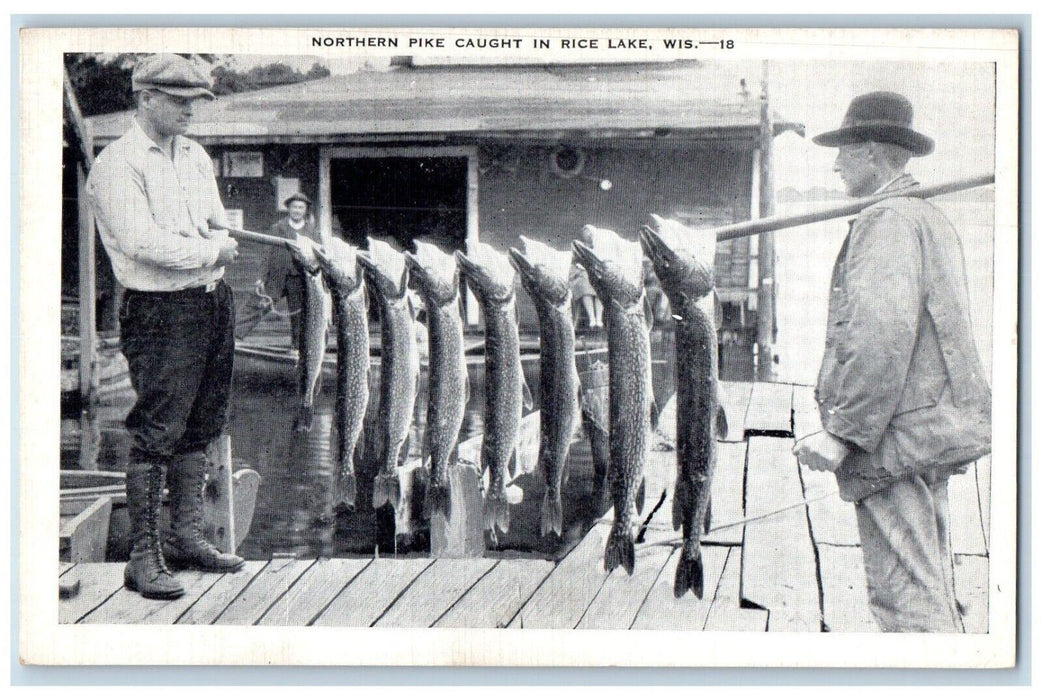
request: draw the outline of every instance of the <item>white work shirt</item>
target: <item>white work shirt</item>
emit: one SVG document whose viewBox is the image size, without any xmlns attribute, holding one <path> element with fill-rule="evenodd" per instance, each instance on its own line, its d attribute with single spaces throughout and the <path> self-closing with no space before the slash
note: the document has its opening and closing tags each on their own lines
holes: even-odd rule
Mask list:
<svg viewBox="0 0 1042 700">
<path fill-rule="evenodd" d="M 101 239 L 110 258 L 116 278 L 125 288 L 143 291 L 174 291 L 208 284 L 222 278 L 225 268 L 215 266 L 223 233 L 209 240 L 200 234 L 197 227 L 211 219 L 226 226 L 225 212 L 221 202 L 211 160 L 201 145 L 183 136 L 173 136 L 172 157 L 147 136 L 135 119 L 125 135 L 105 148 L 97 158 L 88 178 L 87 189 Z"/>
</svg>

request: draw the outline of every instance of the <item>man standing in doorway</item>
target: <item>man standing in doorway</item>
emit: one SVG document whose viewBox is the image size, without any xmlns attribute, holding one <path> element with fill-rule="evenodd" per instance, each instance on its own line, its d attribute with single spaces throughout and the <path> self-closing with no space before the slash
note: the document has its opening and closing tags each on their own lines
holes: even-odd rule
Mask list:
<svg viewBox="0 0 1042 700">
<path fill-rule="evenodd" d="M 225 428 L 232 375 L 234 313 L 231 289 L 223 280 L 224 267 L 237 259 L 237 244 L 222 230 L 211 228 L 226 221 L 210 158 L 200 145 L 185 137 L 198 98 L 214 99 L 211 80 L 190 61 L 177 55 L 153 55 L 143 59 L 133 68 L 132 85 L 137 108 L 129 131 L 99 154 L 86 185 L 100 234 L 118 280 L 126 289 L 120 310 L 121 348 L 126 357 L 137 399 L 125 422 L 133 440 L 126 480 L 127 503 L 134 543 L 124 577 L 126 586 L 147 598 L 175 599 L 185 592 L 166 562 L 207 571 L 228 572 L 241 568 L 242 558 L 220 552 L 202 536 L 202 493 L 208 469 L 204 449 Z M 172 536 L 161 544 L 158 522 L 165 480 L 170 490 Z"/>
<path fill-rule="evenodd" d="M 793 451 L 808 469 L 834 471 L 844 500 L 855 502 L 871 608 L 881 630 L 888 632 L 959 632 L 963 625 L 955 602 L 947 491 L 948 479 L 990 451 L 990 392 L 971 333 L 967 286 L 961 242 L 951 223 L 932 203 L 900 193 L 919 184 L 904 170 L 909 159 L 932 153 L 934 141 L 912 129 L 913 106 L 904 96 L 890 92 L 874 92 L 854 98 L 839 129 L 816 136 L 814 143 L 839 149 L 834 168 L 852 198 L 893 191 L 895 195 L 865 209 L 852 222 L 833 269 L 825 350 L 815 392 L 824 430 L 800 440 Z"/>
</svg>

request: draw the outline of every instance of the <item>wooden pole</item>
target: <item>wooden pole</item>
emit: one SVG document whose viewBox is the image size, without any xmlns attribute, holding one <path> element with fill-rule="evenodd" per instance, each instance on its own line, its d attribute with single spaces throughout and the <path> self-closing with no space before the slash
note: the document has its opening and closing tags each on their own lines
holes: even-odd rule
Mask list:
<svg viewBox="0 0 1042 700">
<path fill-rule="evenodd" d="M 299 246 L 293 241 L 279 237 L 251 231 L 232 228 L 227 228 L 229 235 L 239 240 L 277 247 L 283 247 L 293 251 L 299 251 Z"/>
<path fill-rule="evenodd" d="M 215 530 L 213 543 L 222 552 L 235 553 L 237 543 L 234 510 L 232 467 L 232 452 L 230 435 L 223 434 L 208 445 L 206 452 L 207 456 L 209 478 L 203 503 L 213 509 Z"/>
<path fill-rule="evenodd" d="M 774 375 L 773 348 L 776 324 L 775 309 L 775 254 L 773 230 L 764 230 L 759 234 L 757 308 L 757 379 L 764 382 L 773 380 Z M 769 103 L 767 62 L 764 61 L 761 88 L 761 111 L 759 141 L 759 216 L 760 220 L 774 215 L 773 153 L 773 120 Z"/>
<path fill-rule="evenodd" d="M 79 387 L 82 406 L 89 410 L 97 399 L 98 375 L 96 324 L 96 282 L 94 221 L 85 192 L 86 175 L 82 165 L 77 163 L 78 243 L 80 355 L 79 360 Z"/>
<path fill-rule="evenodd" d="M 800 214 L 775 216 L 727 225 L 714 229 L 718 241 L 726 241 L 759 234 L 765 231 L 776 231 L 858 214 L 864 209 L 883 200 L 898 196 L 908 197 L 929 198 L 989 185 L 995 182 L 994 172 L 927 187 L 922 186 L 876 194 Z"/>
</svg>

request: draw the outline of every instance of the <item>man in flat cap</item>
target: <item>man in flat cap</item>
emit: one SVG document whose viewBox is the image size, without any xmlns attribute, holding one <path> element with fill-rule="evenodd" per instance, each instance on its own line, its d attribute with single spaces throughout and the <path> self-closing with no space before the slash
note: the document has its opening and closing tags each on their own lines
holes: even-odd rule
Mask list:
<svg viewBox="0 0 1042 700">
<path fill-rule="evenodd" d="M 971 333 L 967 285 L 961 241 L 950 222 L 933 203 L 901 193 L 918 184 L 904 169 L 910 158 L 931 154 L 934 141 L 912 129 L 913 107 L 905 97 L 891 92 L 874 92 L 854 98 L 839 129 L 816 136 L 817 145 L 839 148 L 834 167 L 852 198 L 892 191 L 895 195 L 863 210 L 852 223 L 832 271 L 825 351 L 815 391 L 824 430 L 803 439 L 793 448 L 800 461 L 811 469 L 833 471 L 843 499 L 855 502 L 871 608 L 882 631 L 955 632 L 963 630 L 954 595 L 947 489 L 949 477 L 965 471 L 969 463 L 990 452 L 990 391 Z"/>
<path fill-rule="evenodd" d="M 234 311 L 231 290 L 223 280 L 224 268 L 238 257 L 237 244 L 220 227 L 226 221 L 210 158 L 199 144 L 185 137 L 197 99 L 213 99 L 210 79 L 188 60 L 176 55 L 152 55 L 141 60 L 133 69 L 132 84 L 137 110 L 129 131 L 102 151 L 90 172 L 87 189 L 100 234 L 117 279 L 126 288 L 119 314 L 122 351 L 127 360 L 137 399 L 125 422 L 133 440 L 126 480 L 127 504 L 131 521 L 133 544 L 124 584 L 147 598 L 177 599 L 184 591 L 166 563 L 221 573 L 240 569 L 243 559 L 219 551 L 202 536 L 202 496 L 207 470 L 204 448 L 225 428 L 232 375 Z M 172 536 L 161 543 L 158 522 L 165 480 L 170 490 Z"/>
<path fill-rule="evenodd" d="M 259 280 L 257 290 L 259 299 L 245 308 L 244 317 L 237 325 L 236 335 L 241 338 L 248 334 L 279 300 L 285 297 L 290 324 L 293 347 L 300 347 L 300 315 L 305 301 L 306 287 L 303 277 L 305 273 L 302 258 L 281 247 L 273 246 L 268 251 L 263 278 Z M 321 245 L 321 240 L 313 220 L 310 216 L 312 203 L 304 193 L 296 192 L 282 202 L 288 213 L 271 225 L 269 234 L 301 244 L 304 238 L 317 245 Z"/>
</svg>

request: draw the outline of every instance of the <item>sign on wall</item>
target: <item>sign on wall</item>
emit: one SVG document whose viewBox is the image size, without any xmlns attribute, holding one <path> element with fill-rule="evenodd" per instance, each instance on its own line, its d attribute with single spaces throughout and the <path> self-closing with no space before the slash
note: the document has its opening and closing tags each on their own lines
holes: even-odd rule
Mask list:
<svg viewBox="0 0 1042 700">
<path fill-rule="evenodd" d="M 263 163 L 263 153 L 259 151 L 228 151 L 223 154 L 223 177 L 228 178 L 247 178 L 262 177 L 264 172 Z"/>
</svg>

